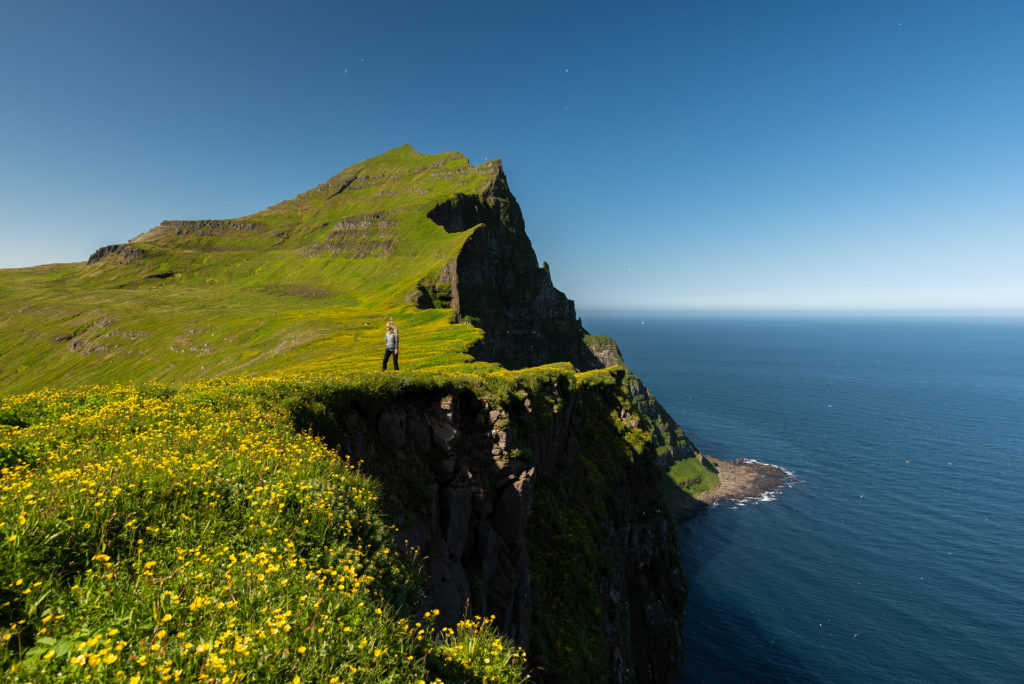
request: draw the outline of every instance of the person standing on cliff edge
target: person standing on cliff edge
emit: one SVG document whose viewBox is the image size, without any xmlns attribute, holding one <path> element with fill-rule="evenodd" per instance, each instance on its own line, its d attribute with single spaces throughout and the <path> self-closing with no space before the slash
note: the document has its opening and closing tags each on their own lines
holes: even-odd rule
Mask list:
<svg viewBox="0 0 1024 684">
<path fill-rule="evenodd" d="M 395 371 L 399 370 L 398 360 L 399 348 L 399 334 L 396 326 L 393 320 L 389 320 L 386 325 L 385 344 L 385 352 L 382 367 L 382 371 L 386 371 L 389 358 L 393 356 L 393 367 Z"/>
</svg>

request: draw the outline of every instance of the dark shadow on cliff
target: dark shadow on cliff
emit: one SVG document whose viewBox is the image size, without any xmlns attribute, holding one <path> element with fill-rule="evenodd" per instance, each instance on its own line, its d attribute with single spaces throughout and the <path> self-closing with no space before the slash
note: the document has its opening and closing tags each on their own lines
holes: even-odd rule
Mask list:
<svg viewBox="0 0 1024 684">
<path fill-rule="evenodd" d="M 658 490 L 666 504 L 673 523 L 677 525 L 683 524 L 706 511 L 708 507 L 705 503 L 697 499 L 682 489 L 663 471 L 658 484 Z"/>
<path fill-rule="evenodd" d="M 554 683 L 585 681 L 667 682 L 681 665 L 685 586 L 670 518 L 657 491 L 663 486 L 656 445 L 645 419 L 650 407 L 625 369 L 582 378 L 554 368 L 520 376 L 517 385 L 485 385 L 425 375 L 388 375 L 367 388 L 344 383 L 284 400 L 296 428 L 316 434 L 382 483 L 381 504 L 393 514 L 397 540 L 419 549 L 425 575 L 420 609 L 438 608 L 437 626 L 454 626 L 463 616 L 494 615 L 494 625 L 526 648 L 535 681 Z M 458 671 L 445 674 L 459 680 Z"/>
</svg>

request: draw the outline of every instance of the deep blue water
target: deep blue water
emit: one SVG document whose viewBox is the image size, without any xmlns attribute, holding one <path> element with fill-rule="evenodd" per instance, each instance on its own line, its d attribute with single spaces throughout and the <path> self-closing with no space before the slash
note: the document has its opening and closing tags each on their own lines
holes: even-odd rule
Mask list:
<svg viewBox="0 0 1024 684">
<path fill-rule="evenodd" d="M 703 452 L 726 458 L 746 457 L 781 465 L 800 481 L 770 502 L 717 505 L 677 530 L 691 591 L 687 609 L 685 682 L 1024 682 L 1024 319 L 649 317 L 587 317 L 583 322 L 592 333 L 615 337 L 627 361 Z"/>
</svg>

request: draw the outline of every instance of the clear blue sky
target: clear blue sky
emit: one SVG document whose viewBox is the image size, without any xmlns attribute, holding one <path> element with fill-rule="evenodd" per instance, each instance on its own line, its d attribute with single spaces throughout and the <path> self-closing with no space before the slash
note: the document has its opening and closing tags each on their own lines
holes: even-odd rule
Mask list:
<svg viewBox="0 0 1024 684">
<path fill-rule="evenodd" d="M 550 263 L 554 282 L 584 309 L 1024 309 L 1024 2 L 867 0 L 616 2 L 134 2 L 3 2 L 0 8 L 0 268 L 85 259 L 98 246 L 124 241 L 169 218 L 227 218 L 248 214 L 306 190 L 353 163 L 407 142 L 423 153 L 461 150 L 474 163 L 501 156 L 539 258 Z"/>
</svg>

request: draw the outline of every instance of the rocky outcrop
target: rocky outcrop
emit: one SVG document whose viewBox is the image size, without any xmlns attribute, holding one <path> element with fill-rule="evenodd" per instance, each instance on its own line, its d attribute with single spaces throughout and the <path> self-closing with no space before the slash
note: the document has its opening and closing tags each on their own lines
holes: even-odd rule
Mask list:
<svg viewBox="0 0 1024 684">
<path fill-rule="evenodd" d="M 386 212 L 374 213 L 351 216 L 334 223 L 325 239 L 305 249 L 305 254 L 310 257 L 315 257 L 327 255 L 346 258 L 389 257 L 398 241 L 398 235 L 393 229 L 398 221 Z"/>
<path fill-rule="evenodd" d="M 423 606 L 439 609 L 441 624 L 453 624 L 464 616 L 493 615 L 498 626 L 527 649 L 536 679 L 543 681 L 666 681 L 680 668 L 685 583 L 674 544 L 673 527 L 656 494 L 662 476 L 646 420 L 629 399 L 627 373 L 615 371 L 593 386 L 577 386 L 571 376 L 551 374 L 527 392 L 521 390 L 498 399 L 464 388 L 410 388 L 371 402 L 356 396 L 331 398 L 322 408 L 297 407 L 295 423 L 312 427 L 382 481 L 401 541 L 421 551 L 428 574 Z"/>
<path fill-rule="evenodd" d="M 427 213 L 429 217 L 450 233 L 473 229 L 455 260 L 432 280 L 420 283 L 419 306 L 448 306 L 453 310 L 456 321 L 470 322 L 484 330 L 484 337 L 469 352 L 478 359 L 498 362 L 509 368 L 520 368 L 567 360 L 579 367 L 600 367 L 582 340 L 586 333 L 576 315 L 574 303 L 553 286 L 548 268 L 539 266 L 518 204 L 510 191 L 499 161 L 490 162 L 495 178 L 480 195 L 459 194 L 437 205 Z"/>
<path fill-rule="evenodd" d="M 88 258 L 88 264 L 93 265 L 108 257 L 120 264 L 127 264 L 144 257 L 146 253 L 142 250 L 126 244 L 116 244 L 99 248 Z"/>
<path fill-rule="evenodd" d="M 620 351 L 615 341 L 611 337 L 587 335 L 583 340 L 590 353 L 587 359 L 591 365 L 586 365 L 581 369 L 589 370 L 620 365 L 625 365 Z"/>
<path fill-rule="evenodd" d="M 251 232 L 263 229 L 262 224 L 236 220 L 166 220 L 161 222 L 159 227 L 171 231 L 176 235 L 216 236 L 234 232 Z"/>
</svg>

